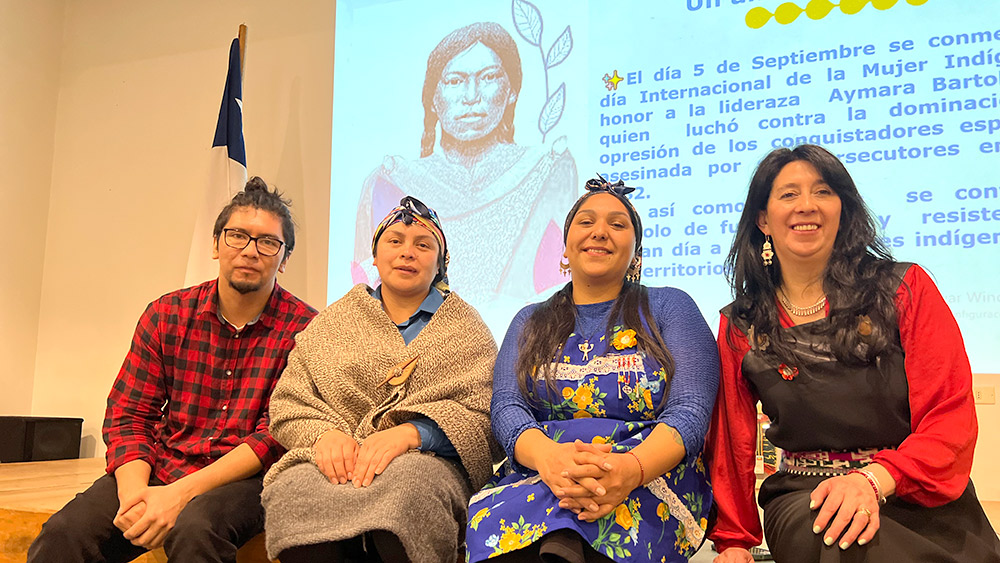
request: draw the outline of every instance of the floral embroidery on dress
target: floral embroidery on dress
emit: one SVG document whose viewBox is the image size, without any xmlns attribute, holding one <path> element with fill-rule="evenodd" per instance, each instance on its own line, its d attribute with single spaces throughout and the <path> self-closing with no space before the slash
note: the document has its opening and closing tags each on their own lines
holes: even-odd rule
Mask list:
<svg viewBox="0 0 1000 563">
<path fill-rule="evenodd" d="M 549 409 L 554 413 L 561 415 L 567 418 L 587 418 L 604 416 L 605 412 L 603 399 L 607 396 L 607 392 L 602 392 L 598 387 L 598 378 L 593 375 L 586 383 L 582 383 L 575 389 L 569 386 L 563 387 L 561 394 L 563 400 L 557 403 L 548 401 L 544 399 L 540 401 L 544 408 Z"/>
<path fill-rule="evenodd" d="M 501 534 L 493 534 L 487 538 L 485 545 L 493 549 L 491 557 L 513 551 L 529 545 L 543 536 L 547 530 L 546 523 L 536 524 L 526 523 L 522 515 L 516 523 L 506 524 L 501 518 L 500 523 Z"/>
<path fill-rule="evenodd" d="M 620 426 L 616 424 L 614 428 L 610 434 L 606 435 L 599 435 L 595 436 L 591 439 L 591 443 L 600 445 L 607 444 L 615 445 L 615 441 L 614 438 L 617 433 L 619 427 Z"/>
<path fill-rule="evenodd" d="M 496 508 L 495 507 L 486 507 L 480 510 L 470 519 L 469 524 L 474 530 L 478 530 L 478 527 L 481 521 L 490 516 L 490 512 L 491 508 Z"/>
<path fill-rule="evenodd" d="M 575 515 L 558 506 L 559 500 L 535 472 L 508 462 L 501 467 L 486 488 L 472 497 L 466 537 L 469 561 L 483 561 L 526 546 L 550 531 L 569 529 L 578 533 L 598 552 L 619 563 L 651 563 L 655 561 L 684 562 L 704 540 L 704 522 L 712 499 L 701 456 L 682 460 L 672 471 L 629 493 L 609 514 L 592 522 L 578 521 Z M 658 424 L 656 418 L 664 407 L 663 397 L 667 389 L 665 371 L 654 358 L 640 353 L 635 331 L 616 325 L 600 339 L 595 331 L 583 331 L 590 339 L 575 331 L 554 358 L 551 372 L 529 389 L 529 405 L 544 434 L 561 445 L 577 440 L 593 444 L 610 444 L 612 453 L 625 453 L 643 442 Z"/>
<path fill-rule="evenodd" d="M 622 388 L 629 402 L 627 406 L 629 412 L 639 414 L 643 420 L 653 420 L 656 415 L 655 406 L 653 402 L 653 395 L 659 392 L 661 388 L 661 382 L 665 381 L 665 372 L 662 368 L 653 373 L 654 378 L 650 379 L 643 371 L 639 375 L 635 386 L 627 386 Z"/>
<path fill-rule="evenodd" d="M 627 498 L 625 502 L 619 505 L 610 513 L 598 521 L 598 537 L 590 543 L 595 550 L 612 558 L 616 557 L 628 557 L 633 554 L 627 545 L 638 546 L 638 529 L 642 519 L 639 511 L 641 504 L 637 498 Z M 616 526 L 623 530 L 617 531 Z"/>
<path fill-rule="evenodd" d="M 661 534 L 667 529 L 668 523 L 677 522 L 679 526 L 675 533 L 684 536 L 683 543 L 679 538 L 675 545 L 679 553 L 687 553 L 680 547 L 682 543 L 687 546 L 696 548 L 701 545 L 707 526 L 700 526 L 698 518 L 709 507 L 704 505 L 704 498 L 702 494 L 695 492 L 687 492 L 681 497 L 667 485 L 666 479 L 672 474 L 668 474 L 645 485 L 661 502 L 663 506 L 663 511 L 657 506 L 657 515 L 663 523 Z M 682 463 L 672 472 L 675 476 L 675 486 L 680 479 L 676 478 L 678 470 L 687 466 Z M 693 555 L 693 550 L 685 556 Z M 683 475 L 684 470 L 678 472 Z"/>
<path fill-rule="evenodd" d="M 631 329 L 623 330 L 616 333 L 611 344 L 618 350 L 635 347 L 637 343 L 636 331 Z"/>
</svg>

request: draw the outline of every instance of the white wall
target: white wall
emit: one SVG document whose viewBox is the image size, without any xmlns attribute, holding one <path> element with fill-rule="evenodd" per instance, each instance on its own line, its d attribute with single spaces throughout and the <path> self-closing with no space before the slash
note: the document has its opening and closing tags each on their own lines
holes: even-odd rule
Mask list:
<svg viewBox="0 0 1000 563">
<path fill-rule="evenodd" d="M 248 28 L 244 83 L 244 122 L 249 174 L 259 175 L 291 196 L 301 238 L 280 284 L 316 306 L 324 306 L 327 259 L 334 3 L 320 0 L 293 3 L 182 0 L 166 3 L 97 0 L 66 3 L 55 117 L 48 216 L 38 227 L 46 243 L 37 317 L 37 350 L 31 412 L 35 415 L 84 417 L 84 455 L 103 455 L 100 432 L 106 396 L 124 357 L 137 319 L 148 301 L 182 286 L 196 212 L 207 183 L 209 155 L 227 69 L 229 45 L 243 22 Z M 211 233 L 204 233 L 206 254 L 210 250 Z"/>
<path fill-rule="evenodd" d="M 0 358 L 3 362 L 2 391 L 0 395 L 0 415 L 26 415 L 31 413 L 32 391 L 39 320 L 39 310 L 53 152 L 53 139 L 59 78 L 64 0 L 41 0 L 30 2 L 15 0 L 0 0 L 0 152 L 0 223 L 3 227 L 3 266 L 0 275 Z"/>
</svg>

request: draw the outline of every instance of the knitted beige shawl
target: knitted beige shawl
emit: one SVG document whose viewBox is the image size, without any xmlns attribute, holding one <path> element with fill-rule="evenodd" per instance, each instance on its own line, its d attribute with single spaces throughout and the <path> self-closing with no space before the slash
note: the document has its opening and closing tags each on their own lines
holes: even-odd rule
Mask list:
<svg viewBox="0 0 1000 563">
<path fill-rule="evenodd" d="M 264 484 L 269 485 L 279 473 L 298 463 L 313 462 L 313 444 L 326 430 L 337 429 L 361 441 L 372 434 L 424 415 L 437 423 L 454 446 L 475 490 L 484 485 L 491 475 L 492 463 L 504 456 L 492 435 L 489 418 L 493 366 L 498 350 L 490 332 L 476 310 L 452 292 L 413 341 L 406 346 L 399 331 L 364 284 L 359 284 L 313 319 L 306 329 L 300 332 L 270 401 L 270 431 L 276 440 L 289 450 L 266 474 Z M 407 379 L 395 385 L 386 380 L 393 368 L 415 357 L 417 364 Z"/>
</svg>

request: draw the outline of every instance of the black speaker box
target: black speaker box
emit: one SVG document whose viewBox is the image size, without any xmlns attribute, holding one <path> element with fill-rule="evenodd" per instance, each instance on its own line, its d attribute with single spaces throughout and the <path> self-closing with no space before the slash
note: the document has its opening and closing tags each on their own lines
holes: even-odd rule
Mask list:
<svg viewBox="0 0 1000 563">
<path fill-rule="evenodd" d="M 83 418 L 11 416 L 0 416 L 0 462 L 38 461 L 79 458 Z"/>
</svg>

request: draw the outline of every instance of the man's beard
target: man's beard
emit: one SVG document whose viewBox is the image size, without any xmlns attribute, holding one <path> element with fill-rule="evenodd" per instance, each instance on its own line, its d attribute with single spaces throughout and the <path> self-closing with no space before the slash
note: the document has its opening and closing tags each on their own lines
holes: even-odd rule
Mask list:
<svg viewBox="0 0 1000 563">
<path fill-rule="evenodd" d="M 263 283 L 259 282 L 239 281 L 227 280 L 230 286 L 239 293 L 244 295 L 258 290 L 263 287 Z"/>
</svg>

